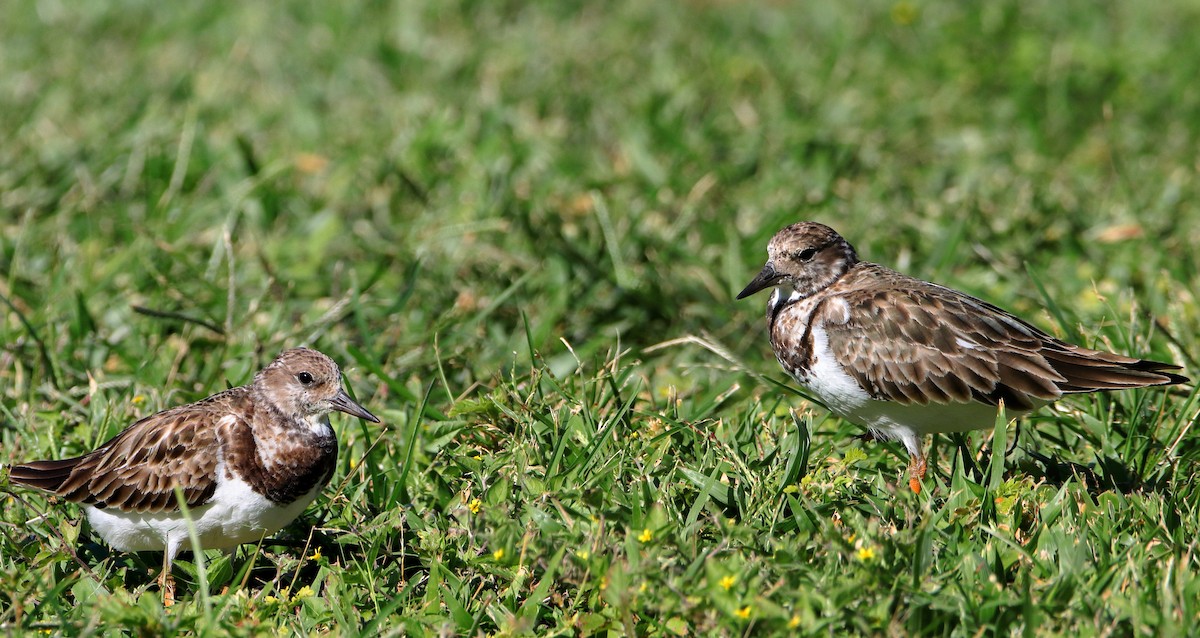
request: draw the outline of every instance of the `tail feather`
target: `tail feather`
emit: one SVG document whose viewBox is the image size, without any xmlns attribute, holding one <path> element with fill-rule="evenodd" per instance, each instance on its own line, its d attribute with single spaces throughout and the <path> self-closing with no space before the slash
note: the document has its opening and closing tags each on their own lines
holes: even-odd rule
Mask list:
<svg viewBox="0 0 1200 638">
<path fill-rule="evenodd" d="M 1186 383 L 1190 381 L 1187 377 L 1171 372 L 1182 368 L 1175 365 L 1149 360 L 1137 359 L 1114 354 L 1080 349 L 1074 350 L 1061 350 L 1049 349 L 1043 352 L 1051 367 L 1066 379 L 1057 385 L 1065 392 L 1070 393 L 1125 389 Z"/>
<path fill-rule="evenodd" d="M 82 458 L 74 458 L 70 459 L 37 461 L 10 467 L 9 478 L 12 482 L 51 492 L 58 492 L 62 485 L 69 477 Z"/>
</svg>

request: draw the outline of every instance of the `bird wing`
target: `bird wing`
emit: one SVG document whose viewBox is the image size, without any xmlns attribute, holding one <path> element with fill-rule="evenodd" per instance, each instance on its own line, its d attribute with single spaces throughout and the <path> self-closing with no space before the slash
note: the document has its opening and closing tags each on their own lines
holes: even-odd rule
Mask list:
<svg viewBox="0 0 1200 638">
<path fill-rule="evenodd" d="M 913 280 L 918 285 L 849 290 L 826 301 L 818 310 L 832 353 L 846 371 L 875 398 L 905 404 L 960 403 L 975 400 L 996 405 L 1001 399 L 1012 410 L 1031 410 L 1040 402 L 1059 399 L 1068 380 L 1043 353 L 1044 345 L 1056 340 L 1020 319 L 990 304 L 946 288 Z"/>
<path fill-rule="evenodd" d="M 819 308 L 831 351 L 841 364 L 873 397 L 908 404 L 948 403 L 975 400 L 995 405 L 1002 400 L 1009 409 L 1024 411 L 1060 398 L 1062 394 L 1121 389 L 1189 382 L 1187 378 L 1171 372 L 1180 366 L 1079 347 L 1057 339 L 1017 317 L 986 302 L 945 287 L 910 278 L 872 264 L 885 286 L 851 288 L 831 298 Z"/>
<path fill-rule="evenodd" d="M 180 487 L 187 506 L 194 507 L 206 503 L 216 490 L 221 440 L 219 430 L 226 424 L 217 420 L 240 419 L 233 413 L 218 413 L 198 408 L 193 404 L 153 415 L 137 422 L 91 453 L 73 459 L 41 461 L 15 466 L 10 471 L 11 480 L 55 493 L 70 501 L 132 512 L 161 512 L 179 510 L 174 487 Z"/>
</svg>

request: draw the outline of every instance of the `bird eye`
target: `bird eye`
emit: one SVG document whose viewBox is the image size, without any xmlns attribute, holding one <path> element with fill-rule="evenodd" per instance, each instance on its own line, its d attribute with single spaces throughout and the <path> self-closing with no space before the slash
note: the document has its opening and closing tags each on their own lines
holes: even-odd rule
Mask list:
<svg viewBox="0 0 1200 638">
<path fill-rule="evenodd" d="M 816 248 L 808 248 L 804 250 L 797 253 L 797 258 L 801 261 L 811 261 L 818 252 Z"/>
<path fill-rule="evenodd" d="M 313 376 L 307 371 L 304 371 L 297 374 L 296 377 L 299 382 L 304 385 L 310 385 L 314 380 Z"/>
</svg>

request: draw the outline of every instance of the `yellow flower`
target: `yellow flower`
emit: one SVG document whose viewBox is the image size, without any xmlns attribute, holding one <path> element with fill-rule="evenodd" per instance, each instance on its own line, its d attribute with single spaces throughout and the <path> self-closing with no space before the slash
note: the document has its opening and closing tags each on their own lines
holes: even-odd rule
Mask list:
<svg viewBox="0 0 1200 638">
<path fill-rule="evenodd" d="M 609 582 L 608 576 L 606 575 L 601 578 L 599 585 L 599 590 L 603 591 L 607 589 Z"/>
<path fill-rule="evenodd" d="M 480 512 L 482 506 L 482 502 L 479 498 L 475 498 L 470 501 L 467 506 L 469 510 L 472 514 L 476 514 Z"/>
<path fill-rule="evenodd" d="M 143 403 L 146 399 L 144 395 L 139 394 L 134 396 L 131 401 L 135 405 L 139 405 Z"/>
<path fill-rule="evenodd" d="M 735 611 L 735 615 L 744 620 L 750 618 L 752 612 L 752 608 L 749 604 L 741 608 L 740 608 Z"/>
<path fill-rule="evenodd" d="M 304 586 L 300 588 L 292 598 L 293 603 L 301 599 L 313 596 L 315 593 L 310 586 Z"/>
<path fill-rule="evenodd" d="M 588 560 L 590 556 L 590 552 L 585 549 L 580 549 L 575 552 L 575 554 L 579 559 L 584 561 Z"/>
<path fill-rule="evenodd" d="M 719 585 L 725 590 L 728 591 L 735 585 L 737 580 L 735 575 L 726 575 L 719 581 Z"/>
<path fill-rule="evenodd" d="M 645 528 L 638 537 L 638 540 L 642 543 L 648 543 L 653 540 L 654 532 L 649 528 Z"/>
<path fill-rule="evenodd" d="M 308 560 L 314 560 L 312 561 L 320 560 L 322 556 L 320 548 L 318 546 L 313 554 L 307 557 Z"/>
<path fill-rule="evenodd" d="M 497 561 L 502 560 L 505 555 L 505 550 L 502 548 L 498 548 L 500 549 L 495 550 L 492 555 L 493 559 Z"/>
<path fill-rule="evenodd" d="M 647 591 L 648 587 L 648 583 L 646 582 L 642 582 L 638 589 L 639 593 L 644 593 Z"/>
<path fill-rule="evenodd" d="M 796 629 L 800 626 L 801 622 L 801 618 L 797 615 L 793 615 L 787 623 L 787 627 L 790 629 Z"/>
<path fill-rule="evenodd" d="M 907 26 L 916 21 L 919 16 L 919 9 L 911 2 L 902 1 L 893 5 L 891 12 L 892 19 L 895 24 L 903 26 Z"/>
<path fill-rule="evenodd" d="M 856 553 L 857 557 L 860 561 L 866 562 L 874 559 L 876 554 L 873 548 L 868 546 L 864 546 L 859 548 Z"/>
</svg>

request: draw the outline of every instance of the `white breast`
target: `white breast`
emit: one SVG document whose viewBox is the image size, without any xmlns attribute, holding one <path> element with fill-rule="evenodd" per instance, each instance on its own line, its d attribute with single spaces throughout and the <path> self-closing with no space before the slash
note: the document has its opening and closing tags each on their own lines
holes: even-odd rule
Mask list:
<svg viewBox="0 0 1200 638">
<path fill-rule="evenodd" d="M 189 510 L 202 546 L 206 549 L 224 549 L 259 540 L 265 535 L 274 533 L 298 517 L 324 486 L 319 486 L 286 506 L 281 506 L 254 492 L 246 482 L 238 478 L 224 479 L 223 463 L 218 469 L 219 483 L 212 499 L 207 503 Z M 187 522 L 181 512 L 139 513 L 122 512 L 113 508 L 99 509 L 88 505 L 86 511 L 92 527 L 112 547 L 124 551 L 166 550 L 173 555 L 176 550 L 189 546 Z"/>
<path fill-rule="evenodd" d="M 812 326 L 811 332 L 813 352 L 811 369 L 806 376 L 796 378 L 827 407 L 832 411 L 845 418 L 860 411 L 864 405 L 871 401 L 869 394 L 850 376 L 836 359 L 829 347 L 827 334 L 823 326 L 818 323 Z"/>
<path fill-rule="evenodd" d="M 810 373 L 804 377 L 797 376 L 797 381 L 804 386 L 835 414 L 852 422 L 864 426 L 883 438 L 900 440 L 912 455 L 920 454 L 920 436 L 932 433 L 962 432 L 994 426 L 997 409 L 993 406 L 978 402 L 945 404 L 909 405 L 872 399 L 869 395 L 836 359 L 829 345 L 826 331 L 819 322 L 812 327 L 811 334 L 813 341 L 813 362 Z"/>
</svg>

